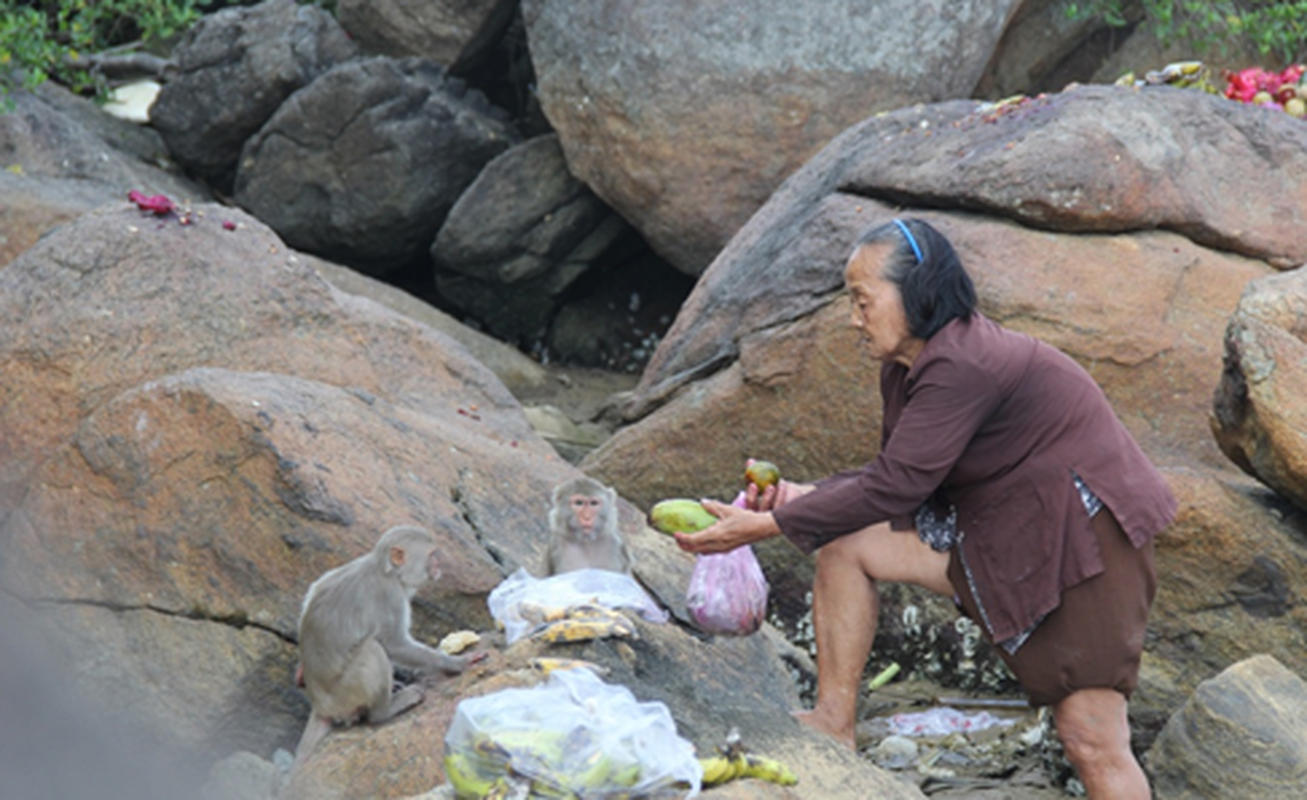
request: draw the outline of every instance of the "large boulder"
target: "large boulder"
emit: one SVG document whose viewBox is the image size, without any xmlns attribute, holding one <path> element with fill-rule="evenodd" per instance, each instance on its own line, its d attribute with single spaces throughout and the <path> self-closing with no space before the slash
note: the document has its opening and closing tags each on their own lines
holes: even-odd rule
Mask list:
<svg viewBox="0 0 1307 800">
<path fill-rule="evenodd" d="M 1200 245 L 1264 259 L 1286 269 L 1307 259 L 1307 240 L 1298 233 L 1307 215 L 1307 125 L 1275 109 L 1244 105 L 1206 92 L 1162 86 L 1142 87 L 1086 86 L 992 108 L 943 127 L 900 131 L 887 146 L 869 149 L 863 160 L 843 175 L 843 190 L 908 206 L 944 203 L 1014 220 L 1036 228 L 1067 232 L 1119 232 L 1155 228 L 1179 232 Z"/>
<path fill-rule="evenodd" d="M 309 255 L 303 254 L 309 264 L 331 284 L 342 291 L 365 297 L 449 336 L 467 348 L 473 357 L 492 371 L 517 398 L 547 386 L 550 378 L 544 367 L 519 350 L 499 340 L 463 324 L 452 316 L 432 306 L 401 289 L 344 266 Z"/>
<path fill-rule="evenodd" d="M 0 266 L 9 263 L 50 228 L 104 204 L 125 199 L 133 188 L 148 195 L 162 193 L 183 201 L 211 200 L 210 190 L 178 174 L 175 166 L 168 162 L 162 141 L 155 132 L 106 115 L 90 101 L 76 96 L 49 81 L 31 92 L 13 91 L 8 95 L 13 107 L 0 115 L 0 152 L 5 153 L 4 169 L 0 171 Z"/>
<path fill-rule="evenodd" d="M 424 57 L 454 69 L 473 63 L 484 53 L 511 18 L 517 4 L 510 0 L 338 0 L 335 7 L 337 19 L 366 52 L 383 55 Z"/>
<path fill-rule="evenodd" d="M 873 4 L 846 1 L 810 3 L 679 0 L 654 4 L 605 0 L 526 0 L 522 6 L 543 109 L 559 136 L 573 172 L 641 231 L 655 251 L 686 273 L 697 276 L 784 179 L 846 127 L 874 112 L 917 103 L 971 95 L 1017 2 L 1001 0 L 931 7 L 907 0 Z"/>
<path fill-rule="evenodd" d="M 1157 800 L 1198 800 L 1219 797 L 1299 797 L 1307 783 L 1307 682 L 1272 657 L 1263 655 L 1241 661 L 1204 682 L 1169 722 L 1145 757 Z"/>
<path fill-rule="evenodd" d="M 1307 675 L 1307 655 L 1299 644 L 1307 615 L 1302 599 L 1307 583 L 1307 548 L 1301 535 L 1307 516 L 1259 484 L 1234 471 L 1195 467 L 1166 469 L 1165 475 L 1181 506 L 1176 521 L 1155 540 L 1159 587 L 1150 619 L 1139 688 L 1131 702 L 1131 712 L 1146 743 L 1202 683 L 1232 665 L 1261 654 L 1270 655 L 1295 672 Z"/>
<path fill-rule="evenodd" d="M 289 96 L 334 65 L 357 55 L 357 48 L 332 16 L 316 5 L 301 5 L 292 0 L 269 0 L 254 6 L 233 6 L 205 16 L 185 34 L 171 54 L 175 66 L 150 109 L 151 124 L 160 132 L 174 159 L 224 191 L 229 192 L 242 146 Z"/>
<path fill-rule="evenodd" d="M 556 135 L 538 136 L 508 150 L 489 162 L 451 209 L 429 250 L 436 266 L 436 284 L 443 297 L 482 322 L 501 340 L 530 343 L 543 337 L 565 291 L 586 274 L 629 230 L 628 225 L 570 173 Z"/>
<path fill-rule="evenodd" d="M 235 186 L 235 200 L 278 232 L 291 246 L 380 275 L 425 256 L 450 208 L 488 162 L 519 139 L 503 112 L 491 106 L 482 94 L 449 77 L 445 69 L 426 59 L 360 58 L 335 67 L 283 103 L 243 149 Z"/>
<path fill-rule="evenodd" d="M 1225 364 L 1215 396 L 1211 427 L 1221 448 L 1237 465 L 1300 506 L 1307 509 L 1307 410 L 1302 401 L 1307 394 L 1307 272 L 1301 267 L 1291 272 L 1265 277 L 1249 284 L 1229 321 L 1225 337 Z"/>
</svg>

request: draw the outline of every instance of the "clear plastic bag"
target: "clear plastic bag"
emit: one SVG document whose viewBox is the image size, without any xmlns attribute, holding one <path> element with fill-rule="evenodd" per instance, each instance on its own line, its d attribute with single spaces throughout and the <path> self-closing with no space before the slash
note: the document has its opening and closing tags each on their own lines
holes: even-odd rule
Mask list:
<svg viewBox="0 0 1307 800">
<path fill-rule="evenodd" d="M 669 619 L 667 612 L 660 608 L 637 581 L 631 575 L 598 569 L 581 569 L 544 578 L 534 578 L 523 568 L 519 568 L 488 595 L 488 607 L 494 619 L 504 626 L 507 643 L 511 644 L 526 635 L 541 622 L 531 614 L 531 609 L 564 608 L 584 603 L 595 603 L 615 610 L 626 609 L 634 610 L 646 621 L 664 623 Z"/>
<path fill-rule="evenodd" d="M 639 702 L 625 686 L 605 683 L 587 669 L 552 672 L 546 683 L 530 688 L 514 688 L 460 701 L 445 738 L 445 771 L 459 798 L 483 796 L 497 781 L 514 786 L 531 786 L 531 796 L 578 796 L 582 798 L 693 797 L 699 793 L 703 773 L 692 744 L 679 736 L 669 709 L 661 702 Z"/>
<path fill-rule="evenodd" d="M 686 602 L 689 613 L 700 627 L 707 632 L 724 635 L 747 635 L 758 631 L 766 615 L 769 586 L 751 545 L 744 545 L 726 553 L 699 555 L 688 586 Z M 740 492 L 732 504 L 738 507 L 745 507 L 744 493 Z"/>
</svg>

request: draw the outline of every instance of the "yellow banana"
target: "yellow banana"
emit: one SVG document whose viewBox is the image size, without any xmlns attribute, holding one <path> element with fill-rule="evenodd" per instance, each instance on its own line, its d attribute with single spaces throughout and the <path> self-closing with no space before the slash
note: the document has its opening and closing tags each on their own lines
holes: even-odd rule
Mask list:
<svg viewBox="0 0 1307 800">
<path fill-rule="evenodd" d="M 636 630 L 630 621 L 620 614 L 610 617 L 573 619 L 569 618 L 550 623 L 540 631 L 534 634 L 534 638 L 550 643 L 564 643 L 586 641 L 601 638 L 615 637 L 620 638 L 637 638 Z"/>
<path fill-rule="evenodd" d="M 733 777 L 733 766 L 730 760 L 724 756 L 719 755 L 708 758 L 700 758 L 699 762 L 703 770 L 702 784 L 706 786 L 715 786 L 726 782 Z"/>
<path fill-rule="evenodd" d="M 495 781 L 482 775 L 477 771 L 475 762 L 459 752 L 445 755 L 443 764 L 446 777 L 455 791 L 455 795 L 458 800 L 479 800 L 489 795 Z"/>
<path fill-rule="evenodd" d="M 705 509 L 698 500 L 676 498 L 659 501 L 651 509 L 649 515 L 651 526 L 664 533 L 686 532 L 693 533 L 703 530 L 716 522 L 717 518 Z"/>
<path fill-rule="evenodd" d="M 741 777 L 752 777 L 787 786 L 797 784 L 798 780 L 797 776 L 788 766 L 777 760 L 748 753 L 742 755 L 744 766 L 741 772 Z"/>
</svg>

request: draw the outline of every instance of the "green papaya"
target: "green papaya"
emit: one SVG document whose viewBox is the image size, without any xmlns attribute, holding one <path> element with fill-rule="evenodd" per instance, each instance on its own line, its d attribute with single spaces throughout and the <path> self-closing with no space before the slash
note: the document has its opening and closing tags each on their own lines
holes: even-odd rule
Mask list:
<svg viewBox="0 0 1307 800">
<path fill-rule="evenodd" d="M 651 508 L 649 515 L 651 526 L 662 532 L 669 534 L 679 532 L 694 533 L 705 529 L 716 522 L 717 518 L 704 508 L 698 500 L 675 498 L 660 501 Z"/>
</svg>

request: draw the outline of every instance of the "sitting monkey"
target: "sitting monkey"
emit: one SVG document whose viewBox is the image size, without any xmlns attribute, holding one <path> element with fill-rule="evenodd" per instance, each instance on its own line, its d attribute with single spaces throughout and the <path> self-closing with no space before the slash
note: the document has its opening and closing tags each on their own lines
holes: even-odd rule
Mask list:
<svg viewBox="0 0 1307 800">
<path fill-rule="evenodd" d="M 298 745 L 293 769 L 297 769 L 332 726 L 383 722 L 421 702 L 424 691 L 415 684 L 392 691 L 394 665 L 425 673 L 456 673 L 487 657 L 484 652 L 454 657 L 414 640 L 410 633 L 411 598 L 422 585 L 440 575 L 436 538 L 428 531 L 412 526 L 397 526 L 385 532 L 371 552 L 322 575 L 308 589 L 299 620 L 300 671 L 296 683 L 301 681 L 311 704 L 310 717 Z"/>
<path fill-rule="evenodd" d="M 632 566 L 632 558 L 617 526 L 616 491 L 586 476 L 567 481 L 554 489 L 549 517 L 551 537 L 546 559 L 545 577 L 588 567 L 629 574 Z"/>
</svg>

